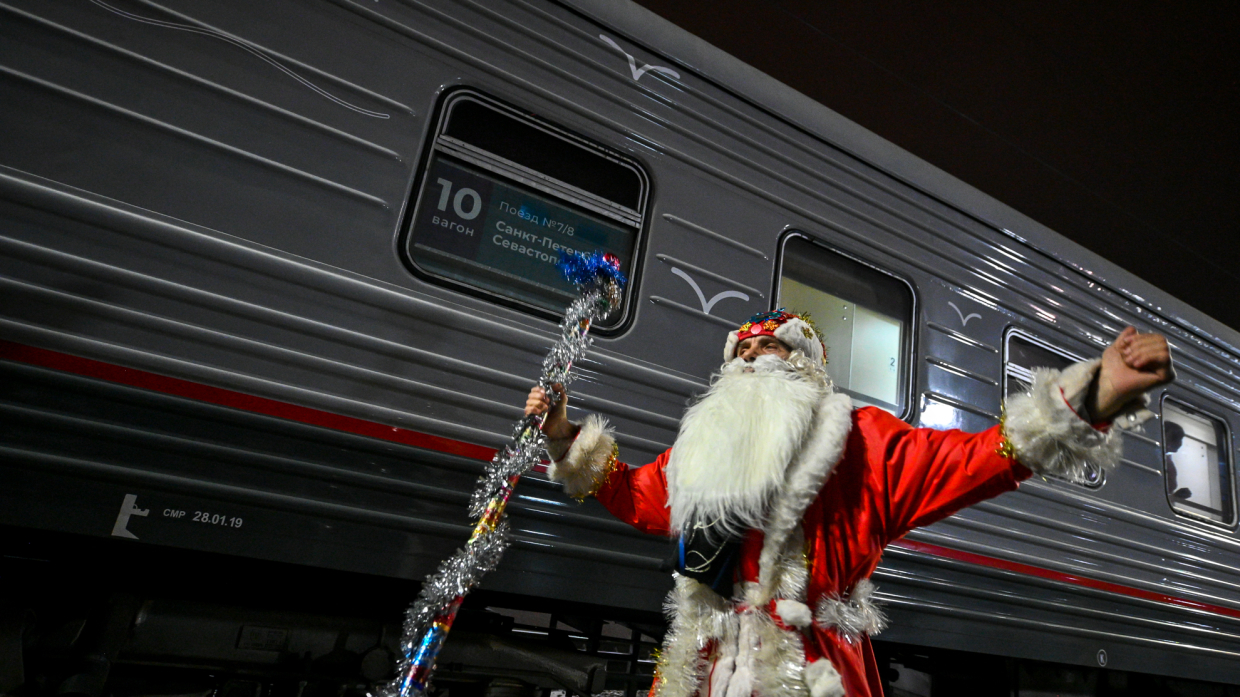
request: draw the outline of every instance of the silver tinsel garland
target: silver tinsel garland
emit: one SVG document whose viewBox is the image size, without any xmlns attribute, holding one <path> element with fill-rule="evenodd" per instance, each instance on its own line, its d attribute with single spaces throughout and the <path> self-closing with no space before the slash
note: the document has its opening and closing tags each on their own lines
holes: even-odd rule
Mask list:
<svg viewBox="0 0 1240 697">
<path fill-rule="evenodd" d="M 522 475 L 540 461 L 546 442 L 540 429 L 542 418 L 538 416 L 526 416 L 516 423 L 511 440 L 494 458 L 474 489 L 469 506 L 469 515 L 475 520 L 481 517 L 490 501 L 512 475 Z M 573 363 L 584 357 L 593 340 L 581 328 L 582 320 L 591 322 L 600 318 L 599 304 L 603 289 L 591 291 L 573 301 L 560 325 L 561 336 L 544 359 L 538 386 L 551 394 L 551 386 L 558 383 L 567 388 L 574 377 L 570 369 Z M 535 425 L 536 437 L 522 437 L 530 428 Z"/>
<path fill-rule="evenodd" d="M 527 415 L 516 424 L 510 442 L 498 451 L 476 484 L 469 507 L 469 515 L 477 524 L 473 537 L 426 578 L 419 595 L 406 612 L 401 643 L 401 658 L 397 678 L 380 689 L 378 697 L 420 697 L 425 692 L 434 660 L 464 595 L 479 584 L 485 574 L 496 568 L 509 542 L 509 527 L 503 511 L 516 479 L 540 461 L 547 440 L 541 431 L 542 415 Z M 620 288 L 624 281 L 614 257 L 597 254 L 561 260 L 567 276 L 582 290 L 582 295 L 571 303 L 560 325 L 560 337 L 544 360 L 538 385 L 550 393 L 552 384 L 570 385 L 572 365 L 584 356 L 591 343 L 588 333 L 590 326 L 620 304 Z"/>
</svg>

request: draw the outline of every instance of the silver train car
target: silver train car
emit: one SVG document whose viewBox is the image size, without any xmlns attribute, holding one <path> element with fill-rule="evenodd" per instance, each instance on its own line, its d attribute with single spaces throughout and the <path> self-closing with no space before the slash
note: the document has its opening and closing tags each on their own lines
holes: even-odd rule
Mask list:
<svg viewBox="0 0 1240 697">
<path fill-rule="evenodd" d="M 1156 418 L 1125 434 L 1124 464 L 1084 485 L 1041 479 L 908 536 L 890 548 L 875 578 L 893 623 L 876 641 L 892 688 L 907 694 L 973 694 L 978 685 L 1103 695 L 1184 678 L 1240 685 L 1240 586 L 1233 431 L 1240 427 L 1240 336 L 1064 238 L 630 3 L 604 0 L 87 0 L 72 3 L 0 2 L 0 298 L 0 519 L 4 541 L 1 691 L 98 695 L 360 695 L 390 670 L 401 610 L 423 577 L 468 536 L 465 502 L 482 465 L 507 437 L 570 294 L 551 264 L 559 249 L 605 249 L 619 255 L 631 280 L 623 309 L 603 323 L 573 394 L 572 413 L 600 412 L 617 427 L 624 461 L 644 464 L 672 442 L 682 410 L 719 364 L 723 333 L 753 314 L 783 305 L 813 312 L 829 338 L 831 374 L 853 397 L 921 425 L 979 431 L 998 422 L 1001 400 L 1033 370 L 1096 354 L 1128 323 L 1169 337 L 1180 377 L 1151 401 Z M 515 545 L 468 606 L 441 668 L 441 690 L 473 695 L 646 690 L 671 547 L 612 520 L 596 502 L 574 503 L 537 472 L 522 482 L 512 509 Z"/>
</svg>

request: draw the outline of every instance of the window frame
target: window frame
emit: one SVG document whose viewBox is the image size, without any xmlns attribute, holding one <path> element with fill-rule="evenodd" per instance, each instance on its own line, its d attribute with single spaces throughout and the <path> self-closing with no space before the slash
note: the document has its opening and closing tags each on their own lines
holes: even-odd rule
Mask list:
<svg viewBox="0 0 1240 697">
<path fill-rule="evenodd" d="M 459 159 L 457 154 L 446 151 L 438 144 L 446 129 L 451 106 L 460 100 L 472 99 L 503 114 L 631 169 L 639 178 L 641 189 L 633 252 L 619 319 L 611 326 L 594 325 L 593 333 L 607 337 L 616 336 L 630 329 L 635 319 L 639 283 L 649 235 L 651 202 L 653 198 L 652 180 L 645 163 L 603 143 L 568 129 L 541 115 L 471 86 L 456 86 L 442 91 L 430 116 L 428 129 L 408 192 L 402 204 L 404 208 L 396 241 L 396 252 L 403 266 L 415 277 L 431 285 L 457 292 L 532 316 L 557 322 L 563 318 L 564 311 L 552 311 L 500 293 L 432 273 L 422 268 L 409 250 L 409 243 L 422 201 L 422 189 L 435 154 Z M 576 208 L 583 208 L 591 215 L 603 215 L 596 210 L 581 205 L 572 191 L 565 190 L 560 184 L 570 185 L 513 162 L 505 169 L 465 160 L 469 166 L 482 168 L 511 184 L 532 189 L 540 195 L 556 199 Z M 519 177 L 522 171 L 529 176 Z"/>
<path fill-rule="evenodd" d="M 791 239 L 798 237 L 828 252 L 836 254 L 904 284 L 908 289 L 912 300 L 907 331 L 901 345 L 903 385 L 900 390 L 904 399 L 903 411 L 895 416 L 908 423 L 917 412 L 914 405 L 918 375 L 917 353 L 920 330 L 918 321 L 920 301 L 916 285 L 906 277 L 854 253 L 844 250 L 802 230 L 795 228 L 787 228 L 779 240 L 770 298 L 771 302 L 769 310 L 780 308 L 780 289 L 786 255 L 786 246 Z M 837 386 L 837 390 L 852 396 L 851 392 Z M 826 370 L 830 373 L 829 362 Z"/>
<path fill-rule="evenodd" d="M 1010 325 L 1004 330 L 1002 348 L 1002 398 L 1005 403 L 1009 396 L 1008 386 L 1012 376 L 1009 369 L 1013 366 L 1024 370 L 1028 370 L 1023 366 L 1016 366 L 1011 362 L 1010 351 L 1010 342 L 1014 336 L 1075 363 L 1083 361 L 1084 357 L 1060 346 L 1022 327 Z M 1097 483 L 1077 482 L 1051 475 L 1051 479 L 1093 491 L 1098 491 L 1107 483 L 1107 471 L 1099 467 Z M 1031 382 L 1018 375 L 1017 379 L 1026 382 Z"/>
<path fill-rule="evenodd" d="M 1009 346 L 1012 335 L 1019 335 L 1025 340 L 1051 352 L 1059 355 L 1073 362 L 1082 362 L 1085 358 L 1069 350 L 1064 349 L 1021 327 L 1014 325 L 1010 325 L 1004 330 L 1002 352 L 1004 385 L 1003 392 L 1004 400 L 1008 397 L 1007 390 L 1008 368 L 1011 364 Z"/>
<path fill-rule="evenodd" d="M 1218 529 L 1235 532 L 1240 524 L 1240 506 L 1237 502 L 1237 491 L 1235 453 L 1231 426 L 1228 420 L 1179 397 L 1173 396 L 1164 390 L 1159 400 L 1160 442 L 1162 485 L 1163 494 L 1171 511 L 1178 517 Z M 1230 523 L 1213 520 L 1205 516 L 1177 508 L 1167 490 L 1166 459 L 1166 422 L 1164 406 L 1169 399 L 1177 408 L 1192 415 L 1200 416 L 1222 424 L 1225 436 L 1228 468 L 1228 483 L 1231 495 Z"/>
</svg>

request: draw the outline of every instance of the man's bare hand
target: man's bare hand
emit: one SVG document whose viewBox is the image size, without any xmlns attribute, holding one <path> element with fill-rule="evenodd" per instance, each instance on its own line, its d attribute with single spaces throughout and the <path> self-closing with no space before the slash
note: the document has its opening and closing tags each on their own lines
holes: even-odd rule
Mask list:
<svg viewBox="0 0 1240 697">
<path fill-rule="evenodd" d="M 538 414 L 547 414 L 542 426 L 542 430 L 550 439 L 559 440 L 575 437 L 578 428 L 568 420 L 566 412 L 568 397 L 561 383 L 552 384 L 552 389 L 558 397 L 558 401 L 553 407 L 549 395 L 540 387 L 533 387 L 528 395 L 525 410 L 525 415 Z"/>
<path fill-rule="evenodd" d="M 1134 328 L 1130 326 L 1121 332 L 1113 344 L 1104 351 L 1100 370 L 1091 394 L 1088 406 L 1091 416 L 1096 420 L 1107 420 L 1131 401 L 1152 388 L 1168 383 L 1173 377 L 1170 352 L 1166 340 L 1162 335 L 1153 333 L 1141 334 Z"/>
</svg>

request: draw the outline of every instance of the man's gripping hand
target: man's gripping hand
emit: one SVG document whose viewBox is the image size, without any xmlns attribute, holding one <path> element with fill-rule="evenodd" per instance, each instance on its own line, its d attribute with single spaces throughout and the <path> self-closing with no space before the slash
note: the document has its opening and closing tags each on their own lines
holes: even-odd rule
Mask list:
<svg viewBox="0 0 1240 697">
<path fill-rule="evenodd" d="M 1129 326 L 1121 332 L 1113 344 L 1104 351 L 1100 369 L 1090 394 L 1088 406 L 1091 416 L 1098 421 L 1107 421 L 1132 400 L 1151 389 L 1170 382 L 1174 376 L 1169 348 L 1164 337 L 1157 333 L 1141 334 L 1133 327 Z"/>
<path fill-rule="evenodd" d="M 551 440 L 562 440 L 574 437 L 578 430 L 576 426 L 568 420 L 566 411 L 568 396 L 562 384 L 556 383 L 551 386 L 558 398 L 557 404 L 552 405 L 549 395 L 540 387 L 533 387 L 528 395 L 524 413 L 528 415 L 537 414 L 547 414 L 542 426 L 543 431 Z"/>
</svg>

